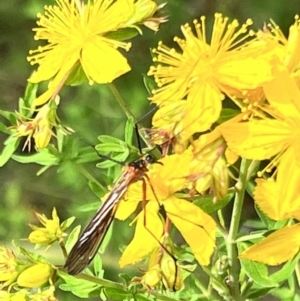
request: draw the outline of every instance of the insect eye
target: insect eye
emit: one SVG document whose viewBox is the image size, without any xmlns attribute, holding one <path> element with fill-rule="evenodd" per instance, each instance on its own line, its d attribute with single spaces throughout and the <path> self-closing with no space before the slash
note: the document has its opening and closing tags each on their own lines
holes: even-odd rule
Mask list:
<svg viewBox="0 0 300 301">
<path fill-rule="evenodd" d="M 145 158 L 146 161 L 151 164 L 155 162 L 156 161 L 155 158 L 148 154 Z"/>
</svg>

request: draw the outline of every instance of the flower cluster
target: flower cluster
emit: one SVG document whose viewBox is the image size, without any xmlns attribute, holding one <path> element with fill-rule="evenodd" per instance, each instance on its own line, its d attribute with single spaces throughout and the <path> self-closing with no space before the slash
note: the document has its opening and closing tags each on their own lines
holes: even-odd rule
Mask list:
<svg viewBox="0 0 300 301">
<path fill-rule="evenodd" d="M 52 265 L 43 257 L 30 252 L 20 247 L 15 246 L 18 256 L 11 250 L 4 246 L 0 246 L 0 300 L 40 301 L 44 300 L 53 301 L 57 300 L 54 295 L 55 290 L 54 283 L 57 268 Z M 37 217 L 44 227 L 30 226 L 33 230 L 28 237 L 28 241 L 38 247 L 42 245 L 49 246 L 56 241 L 59 243 L 64 253 L 66 253 L 63 242 L 64 232 L 70 226 L 74 219 L 72 218 L 61 223 L 55 208 L 53 208 L 52 215 L 52 219 L 48 219 L 45 215 L 36 213 Z"/>
<path fill-rule="evenodd" d="M 204 193 L 209 187 L 219 200 L 227 194 L 228 182 L 227 165 L 234 163 L 238 157 L 253 160 L 270 160 L 268 166 L 258 174 L 254 196 L 257 206 L 270 218 L 277 221 L 289 220 L 292 224 L 278 230 L 256 245 L 243 252 L 239 257 L 275 265 L 293 258 L 300 249 L 299 224 L 293 224 L 292 219 L 300 220 L 300 200 L 298 190 L 300 178 L 299 152 L 300 124 L 300 87 L 299 74 L 300 24 L 299 17 L 295 16 L 295 22 L 290 28 L 289 38 L 285 36 L 273 21 L 260 32 L 248 31 L 250 20 L 240 27 L 236 20 L 231 22 L 220 14 L 216 14 L 210 44 L 206 36 L 205 18 L 201 17 L 199 22 L 194 20 L 195 34 L 189 24 L 181 27 L 185 39 L 174 38 L 181 51 L 168 47 L 161 42 L 154 51 L 154 59 L 155 65 L 150 68 L 149 75 L 153 75 L 157 85 L 150 100 L 160 106 L 153 119 L 154 128 L 150 131 L 153 141 L 161 142 L 172 138 L 173 151 L 182 154 L 176 159 L 177 154 L 169 155 L 162 160 L 165 172 L 152 176 L 156 169 L 150 171 L 150 179 L 155 187 L 162 187 L 161 181 L 168 187 L 176 180 L 176 189 L 191 188 L 197 193 Z M 226 117 L 226 123 L 222 119 L 222 103 L 225 98 L 241 108 L 232 116 Z M 208 261 L 213 249 L 213 243 L 209 252 L 200 252 Z M 158 194 L 160 203 L 164 205 L 168 214 L 168 203 Z M 176 216 L 187 216 L 179 206 Z M 194 216 L 190 219 L 196 222 L 196 209 L 190 209 Z M 200 264 L 204 264 L 203 260 L 197 257 L 197 252 L 191 248 Z M 210 131 L 195 140 L 195 134 Z M 284 241 L 292 242 L 292 246 L 287 250 Z M 212 236 L 213 227 L 205 230 Z M 172 206 L 176 207 L 176 200 L 172 200 Z M 171 144 L 165 142 L 164 146 L 169 148 Z M 202 244 L 207 245 L 208 240 L 202 240 Z M 185 209 L 193 204 L 184 204 Z M 195 238 L 197 232 L 190 232 Z M 175 162 L 169 164 L 173 157 Z M 166 173 L 171 173 L 170 179 Z M 122 258 L 127 254 L 125 250 Z M 175 224 L 180 231 L 181 227 Z"/>
</svg>

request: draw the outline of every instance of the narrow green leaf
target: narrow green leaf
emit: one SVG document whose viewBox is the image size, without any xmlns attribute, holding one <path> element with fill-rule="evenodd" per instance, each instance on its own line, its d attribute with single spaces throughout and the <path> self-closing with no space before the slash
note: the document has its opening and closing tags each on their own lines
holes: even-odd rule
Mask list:
<svg viewBox="0 0 300 301">
<path fill-rule="evenodd" d="M 292 275 L 295 270 L 295 268 L 299 261 L 300 257 L 300 253 L 298 253 L 296 257 L 293 260 L 289 261 L 282 266 L 279 270 L 271 275 L 270 274 L 270 279 L 278 283 L 282 282 L 287 279 Z"/>
<path fill-rule="evenodd" d="M 124 137 L 125 135 L 125 141 L 128 145 L 132 145 L 133 137 L 133 133 L 135 130 L 135 123 L 133 117 L 129 117 L 126 123 Z"/>
<path fill-rule="evenodd" d="M 137 29 L 128 27 L 124 28 L 123 28 L 116 30 L 118 31 L 113 31 L 109 32 L 104 36 L 106 37 L 115 40 L 123 41 L 126 40 L 131 39 L 136 36 L 138 35 L 138 33 Z"/>
<path fill-rule="evenodd" d="M 256 300 L 260 297 L 266 296 L 273 288 L 271 287 L 262 288 L 250 289 L 247 295 L 246 294 L 247 300 Z"/>
<path fill-rule="evenodd" d="M 10 136 L 4 143 L 5 145 L 0 156 L 0 167 L 4 166 L 7 162 L 12 156 L 15 151 L 18 147 L 20 140 L 20 138 L 15 136 Z"/>
<path fill-rule="evenodd" d="M 195 200 L 193 203 L 199 207 L 204 211 L 209 214 L 210 214 L 219 210 L 225 207 L 232 199 L 234 195 L 233 193 L 229 194 L 224 198 L 225 199 L 215 201 L 213 198 L 214 197 L 207 196 L 201 197 Z"/>
<path fill-rule="evenodd" d="M 101 147 L 97 146 L 97 150 L 98 150 L 100 154 L 105 154 L 115 152 L 121 153 L 125 151 L 127 149 L 127 145 L 125 144 L 120 144 L 108 143 L 105 143 L 101 144 Z"/>
<path fill-rule="evenodd" d="M 264 287 L 278 287 L 279 285 L 277 282 L 270 278 L 268 274 L 268 269 L 266 265 L 258 262 L 254 262 L 249 260 L 243 259 L 241 261 L 241 265 L 245 272 L 248 276 L 251 279 L 256 283 Z"/>
<path fill-rule="evenodd" d="M 69 253 L 74 245 L 78 239 L 81 230 L 81 226 L 79 225 L 77 226 L 76 226 L 68 236 L 67 241 L 66 239 L 65 246 L 68 253 Z"/>
<path fill-rule="evenodd" d="M 51 166 L 58 165 L 60 161 L 61 160 L 51 153 L 44 152 L 40 152 L 33 155 L 28 156 L 12 155 L 12 159 L 20 163 L 34 163 L 47 166 Z"/>
<path fill-rule="evenodd" d="M 65 84 L 68 85 L 75 86 L 80 85 L 83 83 L 88 82 L 88 79 L 85 73 L 82 68 L 81 64 L 77 64 L 72 70 L 72 71 L 69 75 L 67 80 Z"/>
<path fill-rule="evenodd" d="M 127 291 L 119 289 L 111 288 L 105 288 L 105 293 L 109 299 L 117 301 L 118 300 L 123 300 L 131 295 Z"/>
<path fill-rule="evenodd" d="M 295 301 L 294 296 L 295 298 L 295 291 L 291 289 L 284 287 L 280 288 L 278 288 L 273 290 L 272 293 L 272 295 L 280 300 L 291 300 Z"/>
<path fill-rule="evenodd" d="M 99 285 L 92 282 L 74 277 L 62 271 L 58 271 L 58 276 L 66 282 L 58 287 L 64 291 L 68 291 L 81 298 L 88 298 L 98 296 L 100 292 L 100 287 Z"/>
<path fill-rule="evenodd" d="M 99 254 L 96 254 L 96 255 L 93 261 L 93 265 L 95 273 L 98 278 L 103 278 L 104 272 L 102 262 L 102 260 Z"/>
<path fill-rule="evenodd" d="M 89 181 L 88 184 L 90 188 L 95 195 L 100 198 L 102 195 L 103 197 L 104 192 L 106 191 L 105 187 L 104 187 L 97 182 L 93 181 Z"/>
<path fill-rule="evenodd" d="M 31 116 L 31 112 L 32 113 L 30 109 L 34 100 L 36 97 L 37 90 L 38 88 L 38 84 L 35 84 L 28 82 L 26 88 L 25 92 L 24 99 L 20 99 L 19 104 L 19 111 L 22 115 L 27 116 Z"/>
<path fill-rule="evenodd" d="M 154 77 L 150 77 L 144 74 L 143 75 L 143 80 L 145 87 L 150 95 L 152 94 L 153 90 L 157 88 L 157 85 L 153 78 Z"/>
<path fill-rule="evenodd" d="M 101 135 L 97 137 L 100 142 L 105 143 L 119 144 L 121 144 L 119 143 L 124 144 L 124 141 L 121 140 L 111 136 L 105 135 Z M 94 146 L 96 147 L 96 150 L 99 145 Z M 101 144 L 100 145 L 101 147 Z"/>
<path fill-rule="evenodd" d="M 75 217 L 71 217 L 61 223 L 61 227 L 63 231 L 67 230 L 73 223 L 75 219 Z"/>
</svg>

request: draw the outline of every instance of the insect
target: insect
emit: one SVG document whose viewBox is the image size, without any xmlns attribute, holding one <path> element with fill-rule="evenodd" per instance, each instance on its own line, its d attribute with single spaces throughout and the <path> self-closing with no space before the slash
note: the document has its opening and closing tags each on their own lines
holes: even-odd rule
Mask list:
<svg viewBox="0 0 300 301">
<path fill-rule="evenodd" d="M 94 258 L 103 240 L 108 229 L 114 218 L 115 213 L 118 206 L 119 202 L 127 191 L 130 185 L 138 181 L 143 181 L 143 186 L 146 185 L 145 179 L 149 180 L 146 173 L 148 170 L 148 165 L 155 162 L 154 158 L 147 154 L 145 157 L 130 163 L 125 167 L 123 172 L 111 191 L 106 200 L 98 210 L 95 215 L 82 233 L 69 254 L 65 264 L 65 267 L 70 275 L 76 275 L 85 269 Z"/>
</svg>

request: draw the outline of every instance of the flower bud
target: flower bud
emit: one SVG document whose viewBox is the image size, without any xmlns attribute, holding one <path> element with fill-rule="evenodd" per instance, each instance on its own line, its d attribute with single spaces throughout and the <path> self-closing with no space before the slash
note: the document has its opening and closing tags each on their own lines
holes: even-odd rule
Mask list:
<svg viewBox="0 0 300 301">
<path fill-rule="evenodd" d="M 163 278 L 163 282 L 166 288 L 171 290 L 175 290 L 176 291 L 181 289 L 183 285 L 183 281 L 181 272 L 174 258 L 173 258 L 168 254 L 164 254 L 160 264 L 161 269 Z"/>
<path fill-rule="evenodd" d="M 16 258 L 13 252 L 5 247 L 4 246 L 0 246 L 0 282 L 5 282 L 1 284 L 2 287 L 5 286 L 9 285 L 15 279 L 17 275 L 16 266 L 17 268 L 17 263 Z"/>
<path fill-rule="evenodd" d="M 48 264 L 42 263 L 38 263 L 24 270 L 18 277 L 17 282 L 19 286 L 30 288 L 39 287 L 48 282 L 53 272 L 53 267 Z"/>
<path fill-rule="evenodd" d="M 31 232 L 28 239 L 32 243 L 42 245 L 49 245 L 56 241 L 60 241 L 61 240 L 63 235 L 63 231 L 61 227 L 59 218 L 57 214 L 55 207 L 52 212 L 52 219 L 48 219 L 45 215 L 36 213 L 37 216 L 40 222 L 44 227 L 38 227 L 34 225 L 30 225 L 30 226 L 34 231 Z"/>
</svg>

